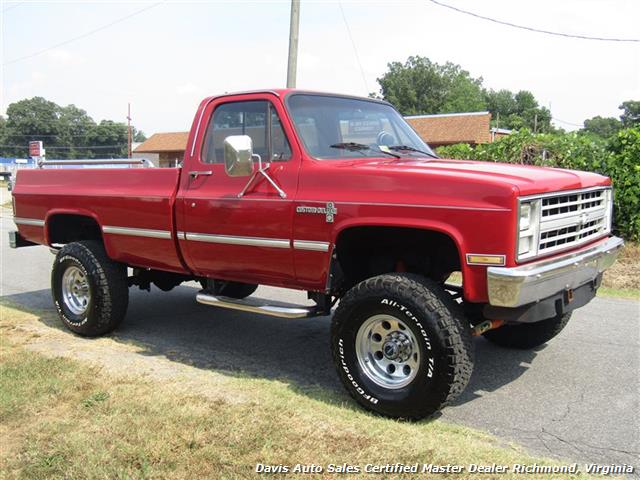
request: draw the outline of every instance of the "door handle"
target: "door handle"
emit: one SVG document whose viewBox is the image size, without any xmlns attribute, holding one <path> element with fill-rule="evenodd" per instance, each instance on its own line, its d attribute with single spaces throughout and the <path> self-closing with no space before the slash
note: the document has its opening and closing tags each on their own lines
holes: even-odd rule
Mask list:
<svg viewBox="0 0 640 480">
<path fill-rule="evenodd" d="M 190 171 L 189 174 L 194 180 L 198 178 L 200 176 L 209 176 L 213 174 L 214 173 L 210 170 L 208 171 Z"/>
</svg>

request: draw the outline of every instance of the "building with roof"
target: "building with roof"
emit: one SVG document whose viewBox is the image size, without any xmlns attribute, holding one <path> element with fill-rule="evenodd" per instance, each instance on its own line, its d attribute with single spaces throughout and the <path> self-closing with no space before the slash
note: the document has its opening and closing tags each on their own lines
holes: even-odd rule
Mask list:
<svg viewBox="0 0 640 480">
<path fill-rule="evenodd" d="M 483 112 L 455 113 L 428 115 L 417 115 L 404 117 L 425 142 L 434 147 L 463 143 L 474 145 L 491 142 L 502 136 L 509 134 L 510 130 L 500 129 L 492 129 L 490 124 L 491 120 L 491 112 Z"/>
<path fill-rule="evenodd" d="M 187 143 L 189 132 L 169 132 L 165 133 L 156 133 L 134 149 L 132 155 L 135 158 L 145 158 L 151 161 L 158 167 L 175 167 L 182 162 Z"/>
</svg>

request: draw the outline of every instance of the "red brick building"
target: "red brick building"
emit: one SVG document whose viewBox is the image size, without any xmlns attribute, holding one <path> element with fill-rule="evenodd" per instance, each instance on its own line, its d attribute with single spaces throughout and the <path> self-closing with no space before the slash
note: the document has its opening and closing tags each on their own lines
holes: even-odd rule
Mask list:
<svg viewBox="0 0 640 480">
<path fill-rule="evenodd" d="M 475 145 L 483 143 L 489 143 L 502 136 L 509 134 L 508 130 L 491 128 L 491 112 L 471 112 L 469 113 L 459 113 L 406 116 L 405 120 L 412 126 L 425 142 L 434 148 L 440 146 L 461 143 L 466 143 L 470 145 Z"/>
</svg>

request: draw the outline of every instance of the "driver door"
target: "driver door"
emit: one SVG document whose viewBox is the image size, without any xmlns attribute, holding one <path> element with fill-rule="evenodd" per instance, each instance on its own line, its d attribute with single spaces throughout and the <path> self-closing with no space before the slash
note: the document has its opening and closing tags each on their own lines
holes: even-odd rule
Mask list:
<svg viewBox="0 0 640 480">
<path fill-rule="evenodd" d="M 280 120 L 285 115 L 279 104 L 272 102 L 270 93 L 224 97 L 213 101 L 205 110 L 201 127 L 201 139 L 195 139 L 197 147 L 189 164 L 189 171 L 183 173 L 180 193 L 178 197 L 178 226 L 180 246 L 190 269 L 202 276 L 251 283 L 265 283 L 284 286 L 294 280 L 293 256 L 291 244 L 293 199 L 296 193 L 300 153 L 291 147 L 292 132 L 288 131 L 288 125 Z M 267 173 L 286 194 L 286 198 L 282 198 L 276 189 L 262 176 L 258 176 L 251 184 L 244 195 L 239 196 L 249 181 L 249 177 L 232 177 L 227 175 L 224 166 L 223 149 L 224 138 L 232 135 L 248 135 L 252 139 L 254 153 L 261 156 L 263 163 L 270 163 Z"/>
</svg>

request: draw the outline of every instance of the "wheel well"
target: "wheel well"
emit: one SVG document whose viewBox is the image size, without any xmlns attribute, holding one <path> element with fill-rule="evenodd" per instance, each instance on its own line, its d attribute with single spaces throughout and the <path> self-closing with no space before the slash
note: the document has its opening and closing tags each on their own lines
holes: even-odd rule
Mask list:
<svg viewBox="0 0 640 480">
<path fill-rule="evenodd" d="M 48 237 L 50 244 L 65 244 L 77 241 L 86 240 L 97 240 L 102 242 L 102 237 L 101 230 L 97 222 L 92 218 L 87 216 L 70 214 L 57 214 L 47 219 Z"/>
<path fill-rule="evenodd" d="M 335 256 L 332 268 L 331 288 L 335 290 L 344 290 L 367 278 L 389 272 L 407 272 L 420 274 L 442 283 L 452 272 L 460 270 L 460 258 L 456 243 L 447 235 L 436 231 L 399 227 L 376 227 L 354 227 L 341 232 L 336 242 Z"/>
</svg>

